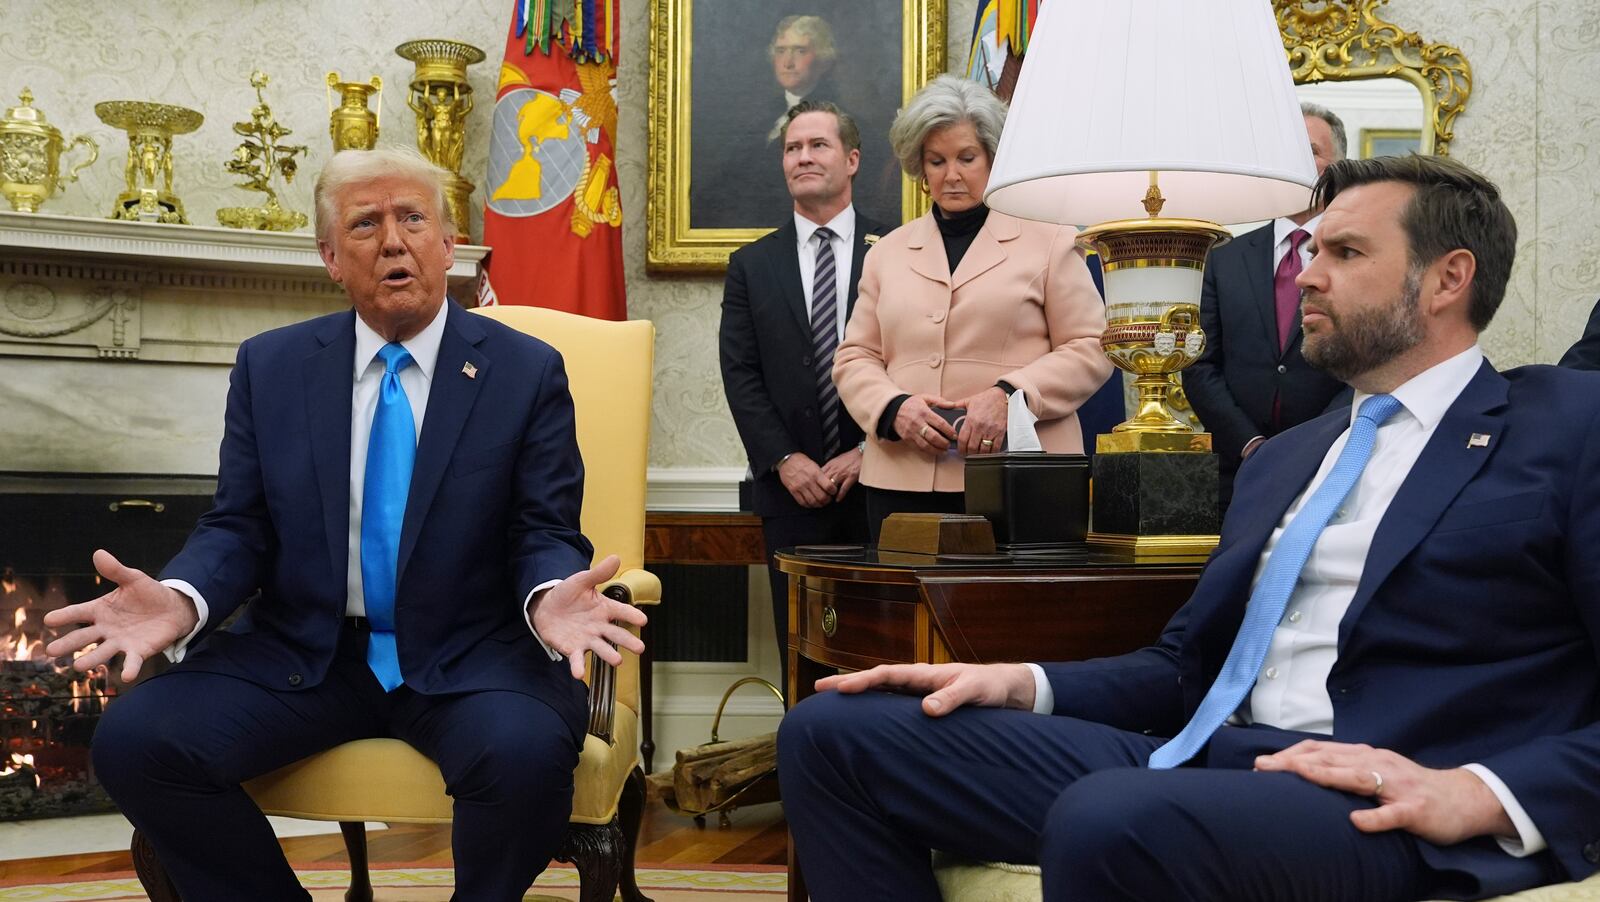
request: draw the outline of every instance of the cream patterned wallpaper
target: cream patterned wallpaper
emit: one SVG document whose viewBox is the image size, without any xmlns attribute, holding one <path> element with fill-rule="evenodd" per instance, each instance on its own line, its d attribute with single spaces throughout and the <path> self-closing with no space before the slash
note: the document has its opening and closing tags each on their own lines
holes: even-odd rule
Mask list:
<svg viewBox="0 0 1600 902">
<path fill-rule="evenodd" d="M 310 177 L 329 152 L 323 73 L 336 68 L 348 79 L 385 78 L 383 142 L 414 142 L 414 118 L 403 102 L 411 65 L 391 53 L 394 45 L 418 37 L 450 37 L 483 47 L 490 59 L 470 70 L 482 106 L 473 113 L 465 170 L 470 179 L 483 170 L 488 111 L 511 5 L 503 0 L 463 0 L 457 3 L 242 0 L 132 0 L 110 5 L 79 0 L 7 0 L 0 24 L 0 104 L 11 105 L 24 84 L 32 88 L 39 107 L 69 136 L 85 132 L 101 143 L 103 159 L 45 209 L 51 213 L 104 216 L 119 189 L 127 139 L 94 118 L 92 104 L 105 99 L 149 99 L 195 107 L 208 117 L 200 132 L 177 139 L 176 187 L 194 221 L 213 225 L 215 208 L 255 202 L 221 168 L 237 139 L 228 126 L 246 117 L 254 99 L 247 75 L 258 66 L 273 76 L 267 100 L 312 153 L 285 199 L 295 209 L 309 209 Z M 1579 0 L 1391 0 L 1383 14 L 1401 26 L 1461 47 L 1474 69 L 1474 94 L 1457 124 L 1453 154 L 1499 181 L 1523 231 L 1510 296 L 1484 343 L 1498 365 L 1553 361 L 1579 334 L 1600 288 L 1600 82 L 1600 1 Z M 674 468 L 743 466 L 743 455 L 722 397 L 715 350 L 721 283 L 716 277 L 650 277 L 643 272 L 649 0 L 624 0 L 624 47 L 618 89 L 621 110 L 618 160 L 626 221 L 624 230 L 631 315 L 654 320 L 659 331 L 652 466 Z M 960 68 L 976 0 L 948 0 L 949 59 Z"/>
</svg>

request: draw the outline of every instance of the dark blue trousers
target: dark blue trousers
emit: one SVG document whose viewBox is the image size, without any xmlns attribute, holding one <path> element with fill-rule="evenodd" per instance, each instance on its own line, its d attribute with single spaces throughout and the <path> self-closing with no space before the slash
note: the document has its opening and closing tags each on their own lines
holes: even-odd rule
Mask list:
<svg viewBox="0 0 1600 902">
<path fill-rule="evenodd" d="M 166 673 L 135 688 L 108 707 L 93 739 L 93 759 L 100 780 L 129 820 L 149 838 L 185 902 L 310 899 L 286 861 L 268 822 L 239 784 L 319 751 L 353 739 L 390 736 L 405 740 L 438 764 L 455 805 L 452 839 L 458 899 L 519 900 L 556 852 L 569 819 L 579 747 L 570 729 L 551 708 L 531 697 L 509 691 L 425 697 L 403 687 L 386 695 L 364 661 L 366 634 L 347 628 L 328 678 L 316 687 L 296 692 L 276 691 L 239 678 L 187 670 Z"/>
<path fill-rule="evenodd" d="M 966 707 L 940 719 L 925 716 L 918 698 L 878 693 L 850 696 L 827 692 L 806 699 L 787 714 L 778 732 L 779 771 L 785 814 L 813 900 L 939 900 L 928 857 L 933 848 L 977 859 L 1040 864 L 1046 900 L 1151 902 L 1345 900 L 1364 902 L 1415 899 L 1428 890 L 1431 877 L 1410 834 L 1363 834 L 1350 823 L 1349 814 L 1372 800 L 1315 786 L 1294 775 L 1252 772 L 1248 739 L 1268 733 L 1260 751 L 1284 746 L 1298 737 L 1276 731 L 1224 727 L 1232 734 L 1230 759 L 1164 772 L 1143 767 L 1150 752 L 1165 740 L 1074 718 Z"/>
</svg>

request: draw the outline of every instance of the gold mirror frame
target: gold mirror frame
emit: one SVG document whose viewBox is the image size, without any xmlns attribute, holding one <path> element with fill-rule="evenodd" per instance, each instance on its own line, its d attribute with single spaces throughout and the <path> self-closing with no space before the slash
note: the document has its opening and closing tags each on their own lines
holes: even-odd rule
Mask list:
<svg viewBox="0 0 1600 902">
<path fill-rule="evenodd" d="M 724 272 L 732 252 L 772 231 L 766 228 L 692 228 L 689 221 L 691 30 L 691 0 L 653 0 L 648 113 L 649 125 L 647 207 L 647 270 L 651 272 Z M 901 0 L 902 105 L 928 81 L 946 70 L 946 0 Z M 901 212 L 906 222 L 928 211 L 928 199 L 907 176 L 901 175 Z M 784 210 L 775 210 L 774 217 L 782 217 Z"/>
<path fill-rule="evenodd" d="M 1421 153 L 1448 156 L 1449 142 L 1454 139 L 1453 124 L 1469 98 L 1472 81 L 1470 66 L 1459 49 L 1447 44 L 1425 42 L 1417 33 L 1409 32 L 1379 17 L 1377 9 L 1389 0 L 1273 0 L 1273 7 L 1296 84 L 1398 76 L 1411 83 L 1422 93 L 1425 122 L 1422 132 Z"/>
</svg>

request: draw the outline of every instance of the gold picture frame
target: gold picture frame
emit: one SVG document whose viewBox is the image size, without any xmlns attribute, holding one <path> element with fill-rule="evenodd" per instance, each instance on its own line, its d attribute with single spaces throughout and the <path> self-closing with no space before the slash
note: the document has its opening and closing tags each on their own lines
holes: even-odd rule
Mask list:
<svg viewBox="0 0 1600 902">
<path fill-rule="evenodd" d="M 1360 157 L 1365 160 L 1376 156 L 1399 155 L 1414 151 L 1420 152 L 1422 133 L 1421 129 L 1400 129 L 1362 128 L 1360 134 Z"/>
<path fill-rule="evenodd" d="M 1296 84 L 1389 77 L 1402 78 L 1415 86 L 1422 95 L 1425 122 L 1420 137 L 1420 153 L 1447 156 L 1455 120 L 1466 104 L 1472 89 L 1471 69 L 1461 50 L 1449 44 L 1426 42 L 1420 35 L 1383 20 L 1377 9 L 1389 0 L 1273 0 L 1273 7 Z"/>
<path fill-rule="evenodd" d="M 778 197 L 770 179 L 781 181 L 781 151 L 742 152 L 743 144 L 765 143 L 786 99 L 776 83 L 767 49 L 777 23 L 786 13 L 830 16 L 840 55 L 836 67 L 892 67 L 896 61 L 881 54 L 885 35 L 872 29 L 874 15 L 899 28 L 899 92 L 881 86 L 887 78 L 840 78 L 844 90 L 877 91 L 878 103 L 862 103 L 860 111 L 841 103 L 860 123 L 864 147 L 862 166 L 856 177 L 858 211 L 864 199 L 874 201 L 889 228 L 927 212 L 928 199 L 899 169 L 887 150 L 887 128 L 894 111 L 946 67 L 946 0 L 902 0 L 898 3 L 864 4 L 841 0 L 755 4 L 745 0 L 653 0 L 648 114 L 647 269 L 653 272 L 722 272 L 732 251 L 770 232 L 790 210 L 786 191 Z M 746 192 L 737 179 L 760 178 L 765 198 L 758 213 L 715 206 L 723 196 L 744 202 L 760 192 Z M 719 155 L 730 161 L 706 178 L 708 162 Z M 694 52 L 696 36 L 710 43 L 711 51 Z M 701 172 L 699 192 L 691 192 L 692 174 Z M 850 46 L 871 49 L 846 56 Z M 697 57 L 706 68 L 697 74 L 694 67 Z M 713 181 L 719 194 L 706 194 Z M 887 21 L 897 9 L 899 23 Z"/>
</svg>

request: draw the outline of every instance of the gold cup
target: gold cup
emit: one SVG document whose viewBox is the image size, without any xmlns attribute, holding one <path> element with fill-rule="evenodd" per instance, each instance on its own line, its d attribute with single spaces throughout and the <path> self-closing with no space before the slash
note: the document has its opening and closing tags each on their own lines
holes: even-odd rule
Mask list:
<svg viewBox="0 0 1600 902">
<path fill-rule="evenodd" d="M 369 150 L 375 147 L 380 130 L 382 79 L 375 74 L 368 83 L 341 81 L 337 71 L 330 71 L 327 75 L 327 95 L 330 119 L 329 131 L 335 153 L 349 149 Z M 368 99 L 375 91 L 378 97 L 378 112 L 368 109 Z M 333 105 L 332 95 L 335 90 L 340 94 L 340 104 L 336 109 Z"/>
<path fill-rule="evenodd" d="M 79 172 L 97 160 L 99 147 L 92 139 L 81 135 L 74 138 L 66 148 L 67 152 L 81 144 L 89 150 L 88 158 L 71 169 L 65 177 L 59 175 L 64 143 L 61 132 L 47 122 L 43 113 L 31 105 L 34 97 L 25 86 L 19 96 L 21 106 L 9 108 L 0 123 L 0 190 L 16 212 L 33 213 L 47 200 L 69 183 L 77 181 Z"/>
<path fill-rule="evenodd" d="M 96 115 L 108 125 L 128 132 L 130 143 L 125 170 L 126 190 L 119 195 L 109 219 L 189 224 L 182 202 L 172 191 L 173 169 L 172 140 L 174 136 L 196 131 L 205 119 L 198 111 L 177 106 L 143 101 L 105 101 L 95 105 Z"/>
<path fill-rule="evenodd" d="M 465 43 L 442 39 L 421 39 L 400 44 L 394 52 L 415 64 L 415 73 L 409 85 L 407 104 L 417 115 L 417 138 L 419 150 L 431 161 L 452 173 L 445 193 L 459 241 L 470 242 L 468 231 L 470 196 L 475 186 L 460 174 L 466 132 L 465 121 L 474 106 L 473 91 L 466 74 L 467 66 L 485 59 L 484 51 Z"/>
<path fill-rule="evenodd" d="M 1201 450 L 1196 439 L 1209 450 L 1209 435 L 1194 433 L 1188 423 L 1174 414 L 1170 399 L 1178 386 L 1174 375 L 1194 362 L 1204 350 L 1205 335 L 1201 328 L 1197 298 L 1116 298 L 1108 287 L 1107 326 L 1101 340 L 1103 350 L 1115 366 L 1134 375 L 1139 410 L 1097 443 L 1098 450 Z M 1128 273 L 1157 289 L 1173 281 L 1166 273 L 1178 273 L 1178 282 L 1199 280 L 1209 250 L 1228 239 L 1230 232 L 1215 223 L 1193 220 L 1155 218 L 1104 223 L 1084 230 L 1078 242 L 1097 251 L 1108 282 L 1123 280 L 1114 274 Z M 1170 441 L 1155 436 L 1172 436 Z"/>
</svg>

